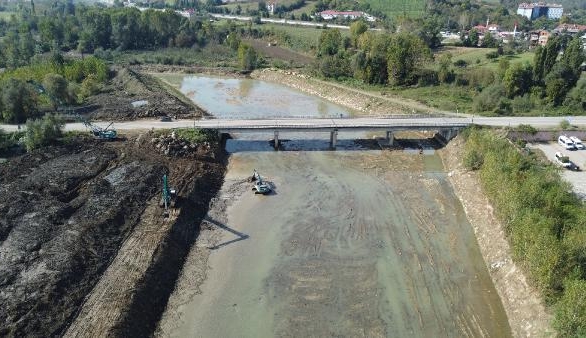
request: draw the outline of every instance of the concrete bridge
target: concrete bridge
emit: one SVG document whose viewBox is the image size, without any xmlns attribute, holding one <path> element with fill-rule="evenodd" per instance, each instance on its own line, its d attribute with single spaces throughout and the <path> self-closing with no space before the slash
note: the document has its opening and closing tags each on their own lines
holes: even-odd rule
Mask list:
<svg viewBox="0 0 586 338">
<path fill-rule="evenodd" d="M 350 131 L 385 131 L 388 142 L 392 145 L 394 138 L 393 133 L 398 131 L 411 130 L 435 130 L 447 140 L 453 138 L 459 130 L 471 124 L 471 119 L 437 118 L 331 118 L 326 119 L 322 118 L 299 119 L 289 118 L 285 119 L 228 120 L 224 119 L 212 120 L 199 120 L 194 122 L 194 127 L 201 128 L 216 129 L 223 133 L 244 132 L 257 132 L 261 131 L 274 133 L 274 144 L 277 149 L 279 145 L 279 132 L 317 132 L 330 131 L 330 148 L 336 148 L 338 132 L 345 130 Z"/>
</svg>

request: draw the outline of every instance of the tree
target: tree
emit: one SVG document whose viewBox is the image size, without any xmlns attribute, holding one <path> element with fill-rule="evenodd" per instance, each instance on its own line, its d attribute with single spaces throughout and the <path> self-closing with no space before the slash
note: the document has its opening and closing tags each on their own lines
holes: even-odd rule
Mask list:
<svg viewBox="0 0 586 338">
<path fill-rule="evenodd" d="M 438 80 L 443 83 L 449 83 L 453 81 L 454 79 L 454 72 L 451 68 L 452 64 L 452 55 L 449 53 L 445 53 L 447 54 L 442 54 L 439 58 Z"/>
<path fill-rule="evenodd" d="M 240 43 L 238 50 L 238 56 L 240 63 L 241 69 L 248 71 L 255 69 L 257 65 L 257 54 L 253 47 L 249 45 L 244 43 Z"/>
<path fill-rule="evenodd" d="M 29 84 L 21 80 L 12 78 L 7 81 L 1 91 L 2 111 L 2 117 L 3 121 L 13 123 L 23 123 L 30 117 L 34 116 L 36 110 L 37 96 Z"/>
<path fill-rule="evenodd" d="M 368 30 L 368 26 L 366 24 L 363 20 L 359 20 L 354 22 L 350 25 L 350 34 L 352 42 L 352 44 L 355 48 L 357 45 L 359 36 Z"/>
<path fill-rule="evenodd" d="M 43 80 L 43 86 L 51 98 L 55 107 L 62 102 L 66 101 L 67 97 L 67 88 L 68 84 L 66 79 L 62 76 L 58 74 L 48 73 Z"/>
<path fill-rule="evenodd" d="M 503 80 L 503 84 L 505 88 L 506 95 L 510 98 L 517 96 L 522 96 L 530 90 L 532 83 L 531 79 L 532 75 L 530 67 L 527 65 L 523 65 L 516 63 L 507 68 L 504 74 Z"/>
<path fill-rule="evenodd" d="M 561 48 L 560 37 L 554 36 L 548 40 L 548 42 L 544 48 L 540 47 L 537 48 L 535 53 L 534 60 L 533 77 L 533 81 L 537 83 L 543 83 L 544 78 L 552 68 L 556 62 L 559 52 Z"/>
<path fill-rule="evenodd" d="M 239 36 L 236 32 L 230 32 L 227 37 L 226 40 L 227 43 L 230 48 L 235 51 L 238 50 L 241 40 Z"/>
<path fill-rule="evenodd" d="M 336 55 L 342 46 L 342 37 L 340 31 L 337 29 L 324 29 L 321 34 L 318 41 L 318 57 L 330 55 L 328 56 Z"/>
<path fill-rule="evenodd" d="M 473 30 L 470 30 L 468 37 L 470 45 L 470 46 L 474 47 L 478 47 L 479 45 L 479 40 L 480 42 L 478 31 L 475 29 L 471 29 Z"/>
<path fill-rule="evenodd" d="M 416 80 L 414 74 L 417 67 L 428 61 L 432 58 L 431 52 L 427 45 L 417 36 L 409 33 L 400 33 L 392 36 L 387 52 L 387 65 L 388 69 L 389 83 L 393 85 L 398 85 L 411 84 Z"/>
<path fill-rule="evenodd" d="M 563 103 L 564 106 L 576 111 L 586 111 L 586 80 L 580 80 L 577 84 L 568 94 L 565 99 Z"/>
<path fill-rule="evenodd" d="M 549 102 L 556 106 L 560 105 L 564 100 L 566 95 L 576 83 L 578 79 L 578 74 L 565 63 L 558 62 L 548 74 L 545 79 L 546 87 L 546 96 Z"/>
<path fill-rule="evenodd" d="M 48 145 L 55 141 L 58 138 L 62 136 L 62 130 L 64 126 L 64 123 L 62 119 L 56 115 L 52 114 L 47 114 L 41 119 L 30 119 L 26 121 L 25 144 L 27 151 L 31 151 L 40 147 Z"/>
<path fill-rule="evenodd" d="M 561 62 L 566 64 L 574 69 L 578 69 L 582 64 L 586 58 L 584 54 L 583 45 L 581 39 L 577 37 L 572 39 L 565 49 L 563 54 L 560 60 Z"/>
</svg>

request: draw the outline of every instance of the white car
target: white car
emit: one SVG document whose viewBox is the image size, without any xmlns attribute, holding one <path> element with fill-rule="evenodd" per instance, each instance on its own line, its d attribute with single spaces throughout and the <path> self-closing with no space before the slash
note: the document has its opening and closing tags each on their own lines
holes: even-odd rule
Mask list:
<svg viewBox="0 0 586 338">
<path fill-rule="evenodd" d="M 584 146 L 581 140 L 578 138 L 574 136 L 569 136 L 570 140 L 573 142 L 575 147 L 579 150 L 584 149 Z"/>
<path fill-rule="evenodd" d="M 576 147 L 571 139 L 564 135 L 560 135 L 558 138 L 558 144 L 563 147 L 567 150 L 576 150 Z"/>
<path fill-rule="evenodd" d="M 579 167 L 574 164 L 569 158 L 569 157 L 564 155 L 560 152 L 556 152 L 555 155 L 555 159 L 558 164 L 567 169 L 572 170 L 579 171 Z"/>
</svg>

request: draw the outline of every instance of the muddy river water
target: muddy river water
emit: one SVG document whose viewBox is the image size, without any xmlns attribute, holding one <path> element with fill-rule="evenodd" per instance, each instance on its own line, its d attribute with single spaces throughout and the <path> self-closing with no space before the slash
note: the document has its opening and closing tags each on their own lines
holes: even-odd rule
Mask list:
<svg viewBox="0 0 586 338">
<path fill-rule="evenodd" d="M 303 137 L 285 143 L 285 151 L 274 151 L 264 139 L 242 134 L 238 139 L 229 141 L 226 148 L 231 154 L 224 186 L 218 200 L 226 201 L 222 218 L 210 212 L 209 219 L 212 227 L 203 230 L 186 264 L 205 266 L 205 277 L 198 282 L 192 276 L 193 265 L 186 267 L 159 327 L 159 336 L 182 337 L 444 337 L 509 337 L 510 329 L 501 302 L 493 286 L 472 230 L 461 205 L 454 193 L 436 151 L 428 150 L 422 154 L 413 151 L 365 149 L 350 140 L 343 141 L 337 151 L 327 151 L 327 141 L 305 141 Z M 274 192 L 266 196 L 252 194 L 247 179 L 255 168 L 274 186 Z"/>
</svg>

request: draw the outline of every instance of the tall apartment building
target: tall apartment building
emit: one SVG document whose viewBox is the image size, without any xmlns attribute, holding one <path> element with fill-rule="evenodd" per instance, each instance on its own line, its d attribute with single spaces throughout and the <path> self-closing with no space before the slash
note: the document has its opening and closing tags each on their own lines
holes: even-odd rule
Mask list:
<svg viewBox="0 0 586 338">
<path fill-rule="evenodd" d="M 559 19 L 563 14 L 563 6 L 556 4 L 549 4 L 540 2 L 538 3 L 521 3 L 518 7 L 517 14 L 524 16 L 531 20 L 544 16 L 550 19 Z"/>
</svg>

